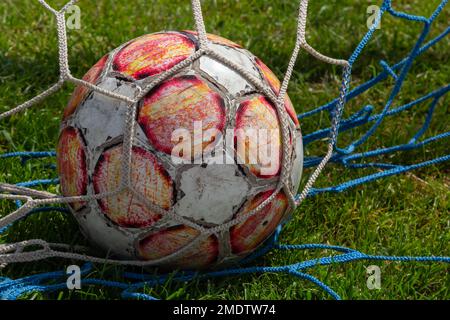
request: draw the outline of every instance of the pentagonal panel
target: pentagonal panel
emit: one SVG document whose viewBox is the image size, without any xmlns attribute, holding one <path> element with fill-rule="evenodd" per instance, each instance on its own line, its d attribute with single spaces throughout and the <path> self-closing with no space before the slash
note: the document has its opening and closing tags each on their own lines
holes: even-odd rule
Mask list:
<svg viewBox="0 0 450 320">
<path fill-rule="evenodd" d="M 63 114 L 63 120 L 70 116 L 87 96 L 91 90 L 87 87 L 82 85 L 78 85 L 75 89 L 67 106 Z M 103 70 L 108 59 L 108 55 L 106 55 L 98 61 L 82 78 L 85 81 L 90 83 L 95 84 L 99 78 Z"/>
<path fill-rule="evenodd" d="M 199 58 L 199 64 L 200 70 L 216 83 L 217 85 L 225 88 L 231 95 L 240 96 L 255 89 L 246 78 L 243 74 L 215 59 L 206 55 Z M 258 70 L 253 61 L 252 57 L 247 52 L 228 46 L 213 43 L 209 45 L 211 49 L 223 57 L 237 65 L 247 73 L 258 79 L 260 78 Z"/>
<path fill-rule="evenodd" d="M 295 133 L 296 139 L 296 144 L 294 147 L 292 167 L 291 177 L 291 181 L 293 189 L 294 194 L 296 193 L 300 185 L 303 168 L 304 155 L 303 154 L 303 146 L 302 135 L 300 129 L 296 129 L 294 135 Z"/>
<path fill-rule="evenodd" d="M 71 120 L 82 131 L 87 145 L 87 149 L 95 154 L 100 149 L 111 140 L 116 140 L 125 133 L 126 127 L 126 118 L 127 110 L 133 107 L 128 103 L 118 99 L 110 97 L 98 92 L 93 92 L 77 109 L 75 117 Z M 125 81 L 116 79 L 112 77 L 104 77 L 96 84 L 102 89 L 131 98 L 133 98 L 139 89 L 132 83 Z"/>
<path fill-rule="evenodd" d="M 184 195 L 177 203 L 174 208 L 178 214 L 197 222 L 218 225 L 230 220 L 237 209 L 242 205 L 245 200 L 250 187 L 246 178 L 239 174 L 236 164 L 213 164 L 207 165 L 205 164 L 201 166 L 194 166 L 188 169 L 184 170 L 181 174 L 179 189 Z"/>
</svg>

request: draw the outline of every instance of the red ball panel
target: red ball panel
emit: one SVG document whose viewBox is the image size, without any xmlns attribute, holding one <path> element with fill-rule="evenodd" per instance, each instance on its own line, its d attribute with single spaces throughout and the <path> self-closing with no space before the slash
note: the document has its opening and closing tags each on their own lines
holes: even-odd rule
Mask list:
<svg viewBox="0 0 450 320">
<path fill-rule="evenodd" d="M 220 36 L 213 34 L 211 34 L 207 33 L 207 39 L 212 42 L 215 43 L 232 47 L 237 48 L 242 48 L 242 46 L 230 40 Z M 182 31 L 184 32 L 193 35 L 196 37 L 198 37 L 198 33 L 196 31 L 186 30 Z"/>
<path fill-rule="evenodd" d="M 64 196 L 77 196 L 86 195 L 87 191 L 87 184 L 88 180 L 87 175 L 87 171 L 85 147 L 84 142 L 78 129 L 71 127 L 66 127 L 60 134 L 57 150 L 57 165 L 60 179 L 61 191 Z M 86 202 L 73 202 L 69 204 L 74 210 L 78 210 L 84 206 Z"/>
<path fill-rule="evenodd" d="M 172 140 L 172 135 L 175 130 L 180 129 L 184 129 L 189 130 L 194 151 L 202 149 L 209 145 L 209 141 L 203 142 L 201 136 L 194 136 L 194 121 L 201 121 L 201 131 L 204 132 L 209 129 L 214 129 L 219 131 L 223 130 L 225 123 L 225 117 L 224 102 L 218 93 L 209 88 L 207 84 L 199 78 L 195 76 L 182 76 L 184 77 L 173 78 L 163 83 L 150 92 L 144 99 L 144 102 L 138 116 L 138 121 L 151 143 L 158 150 L 170 154 L 175 144 Z M 202 154 L 192 154 L 196 158 Z M 194 145 L 202 144 L 200 147 Z"/>
<path fill-rule="evenodd" d="M 257 213 L 239 224 L 238 224 L 230 228 L 230 239 L 233 253 L 237 254 L 246 253 L 254 249 L 269 237 L 281 221 L 288 207 L 288 198 L 281 192 L 277 194 L 274 200 Z M 254 209 L 270 196 L 274 190 L 270 190 L 259 194 L 251 200 L 247 202 L 241 210 L 235 217 L 238 217 L 247 213 Z"/>
<path fill-rule="evenodd" d="M 277 94 L 279 93 L 281 86 L 281 84 L 279 80 L 273 72 L 262 61 L 258 59 L 256 59 L 256 61 L 257 65 L 262 73 L 269 84 L 274 93 Z M 285 107 L 287 112 L 297 127 L 298 125 L 299 127 L 299 123 L 296 112 L 288 95 L 286 93 L 285 98 Z"/>
<path fill-rule="evenodd" d="M 174 226 L 148 236 L 139 242 L 138 250 L 141 257 L 147 260 L 156 260 L 167 256 L 178 251 L 195 240 L 194 239 L 200 235 L 200 231 L 187 226 Z M 186 269 L 199 269 L 207 267 L 216 261 L 218 254 L 218 241 L 216 237 L 211 235 L 205 239 L 201 240 L 198 244 L 193 246 L 169 263 L 171 267 Z"/>
<path fill-rule="evenodd" d="M 120 50 L 114 58 L 113 65 L 114 70 L 138 80 L 150 76 L 158 74 L 171 68 L 188 57 L 195 52 L 195 45 L 187 36 L 177 33 L 158 33 L 146 35 L 136 39 Z"/>
<path fill-rule="evenodd" d="M 131 172 L 131 183 L 134 189 L 145 199 L 149 202 L 166 210 L 170 208 L 173 200 L 173 183 L 170 177 L 154 155 L 147 151 L 139 147 L 133 147 L 132 151 Z M 130 191 L 126 190 L 118 194 L 100 199 L 98 202 L 104 214 L 110 219 L 119 225 L 124 227 L 135 228 L 151 226 L 161 218 L 161 214 L 154 212 L 133 194 Z M 105 151 L 101 156 L 96 166 L 93 178 L 93 183 L 96 194 L 115 191 L 120 187 L 122 164 L 122 145 L 118 145 Z"/>
<path fill-rule="evenodd" d="M 257 96 L 241 103 L 236 116 L 235 138 L 236 142 L 236 152 L 239 162 L 245 166 L 256 176 L 262 178 L 270 178 L 279 174 L 281 163 L 281 133 L 278 118 L 275 109 L 267 99 L 262 96 Z M 262 159 L 260 156 L 267 150 L 271 150 L 270 159 Z M 265 172 L 261 172 L 263 167 L 266 168 Z M 254 137 L 249 133 L 254 132 Z M 274 129 L 276 133 L 272 135 Z M 265 160 L 270 160 L 270 162 L 265 162 Z M 238 146 L 240 145 L 244 146 L 244 148 Z M 266 140 L 262 140 L 265 136 Z"/>
</svg>

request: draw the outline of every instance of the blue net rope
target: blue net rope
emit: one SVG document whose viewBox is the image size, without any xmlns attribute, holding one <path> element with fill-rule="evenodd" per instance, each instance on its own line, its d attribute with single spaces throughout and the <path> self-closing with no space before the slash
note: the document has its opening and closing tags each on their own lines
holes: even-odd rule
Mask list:
<svg viewBox="0 0 450 320">
<path fill-rule="evenodd" d="M 322 193 L 333 193 L 342 192 L 350 188 L 389 176 L 440 163 L 450 160 L 450 154 L 409 165 L 378 162 L 362 162 L 365 160 L 388 154 L 417 149 L 434 142 L 450 138 L 450 132 L 444 132 L 421 140 L 429 127 L 439 101 L 450 91 L 450 84 L 435 89 L 415 100 L 394 108 L 392 106 L 401 89 L 414 61 L 430 48 L 447 37 L 450 32 L 450 27 L 428 42 L 424 42 L 430 32 L 433 23 L 447 4 L 448 0 L 443 0 L 430 17 L 417 16 L 393 10 L 390 0 L 384 0 L 374 24 L 365 35 L 348 60 L 351 68 L 367 45 L 383 15 L 387 13 L 395 17 L 424 24 L 423 29 L 408 55 L 400 61 L 391 65 L 385 61 L 380 61 L 383 70 L 376 76 L 346 93 L 346 101 L 354 99 L 390 77 L 394 79 L 394 84 L 389 96 L 381 112 L 374 115 L 374 107 L 368 104 L 340 122 L 339 129 L 340 133 L 367 125 L 370 127 L 360 137 L 344 147 L 336 147 L 330 162 L 348 169 L 378 168 L 378 172 L 370 174 L 332 186 L 321 188 L 311 188 L 308 197 L 316 196 Z M 210 272 L 179 272 L 175 274 L 148 275 L 140 273 L 124 272 L 122 277 L 128 281 L 120 282 L 88 277 L 94 266 L 90 262 L 82 266 L 82 284 L 110 287 L 122 290 L 120 297 L 130 299 L 156 299 L 152 296 L 138 291 L 145 287 L 151 288 L 164 283 L 170 278 L 173 282 L 180 282 L 254 273 L 282 273 L 308 281 L 315 285 L 335 299 L 342 298 L 332 288 L 306 272 L 313 267 L 348 263 L 355 261 L 380 261 L 450 263 L 450 257 L 428 256 L 397 256 L 369 255 L 350 248 L 320 244 L 281 244 L 278 239 L 283 226 L 279 226 L 275 233 L 263 246 L 242 262 L 240 267 Z M 383 120 L 425 105 L 428 109 L 422 126 L 407 143 L 357 153 L 357 148 L 367 143 L 368 139 L 375 134 Z M 17 299 L 27 293 L 36 292 L 49 292 L 67 289 L 67 275 L 65 270 L 30 275 L 19 279 L 0 278 L 0 299 Z M 255 259 L 271 250 L 289 251 L 298 250 L 328 250 L 336 253 L 332 255 L 281 266 L 247 266 Z M 42 152 L 15 152 L 0 155 L 0 159 L 17 158 L 23 164 L 30 160 L 56 157 L 54 151 Z M 329 113 L 331 118 L 337 112 L 338 98 L 297 116 L 301 121 L 324 111 Z M 304 146 L 331 136 L 331 128 L 324 128 L 308 134 L 304 135 Z M 56 178 L 21 182 L 16 185 L 26 187 L 57 185 L 60 181 Z M 30 214 L 48 211 L 70 212 L 65 207 L 41 207 L 33 210 Z M 305 168 L 317 166 L 323 157 L 306 157 L 304 164 Z M 4 234 L 9 230 L 9 226 L 0 230 L 0 234 Z M 22 205 L 21 201 L 16 201 L 17 208 Z M 50 168 L 56 168 L 53 163 Z"/>
</svg>

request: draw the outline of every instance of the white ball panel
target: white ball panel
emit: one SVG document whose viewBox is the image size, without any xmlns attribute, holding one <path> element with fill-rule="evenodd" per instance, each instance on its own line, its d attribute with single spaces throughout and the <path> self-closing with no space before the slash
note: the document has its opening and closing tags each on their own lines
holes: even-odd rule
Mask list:
<svg viewBox="0 0 450 320">
<path fill-rule="evenodd" d="M 235 165 L 215 164 L 204 167 L 195 166 L 185 171 L 181 174 L 181 181 L 180 189 L 185 195 L 175 206 L 175 210 L 179 215 L 199 221 L 215 224 L 221 224 L 231 219 L 237 207 L 243 203 L 250 188 L 245 178 L 241 176 L 236 176 L 237 167 Z"/>
</svg>

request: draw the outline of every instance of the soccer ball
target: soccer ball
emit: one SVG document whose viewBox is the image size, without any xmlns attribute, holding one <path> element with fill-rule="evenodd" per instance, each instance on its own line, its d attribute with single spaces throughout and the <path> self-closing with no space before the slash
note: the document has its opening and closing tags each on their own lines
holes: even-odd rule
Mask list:
<svg viewBox="0 0 450 320">
<path fill-rule="evenodd" d="M 291 208 L 283 190 L 263 209 L 244 219 L 238 219 L 258 206 L 274 192 L 280 176 L 282 154 L 281 123 L 274 102 L 241 73 L 205 54 L 152 88 L 137 104 L 131 158 L 129 188 L 113 193 L 121 187 L 123 148 L 127 110 L 132 107 L 126 102 L 81 86 L 76 88 L 63 114 L 57 150 L 57 164 L 62 195 L 67 196 L 91 196 L 110 192 L 107 197 L 83 199 L 69 204 L 83 234 L 95 245 L 121 259 L 143 260 L 165 268 L 200 269 L 234 264 L 250 254 L 272 235 L 278 225 L 288 219 Z M 82 79 L 103 89 L 134 99 L 157 77 L 193 54 L 199 47 L 197 33 L 190 31 L 177 32 L 162 32 L 142 36 L 123 45 L 101 58 Z M 208 35 L 209 48 L 238 65 L 259 81 L 264 88 L 278 94 L 281 82 L 263 62 L 234 42 L 215 35 Z M 285 98 L 291 148 L 290 161 L 293 169 L 290 174 L 289 188 L 294 195 L 299 186 L 303 162 L 302 138 L 296 113 L 287 94 Z M 263 159 L 260 150 L 270 146 L 270 156 Z M 206 236 L 198 227 L 217 230 Z M 252 138 L 259 141 L 257 147 L 252 146 Z M 257 139 L 264 135 L 259 132 L 266 132 L 266 139 Z M 219 228 L 225 224 L 230 227 Z"/>
</svg>

